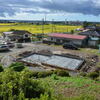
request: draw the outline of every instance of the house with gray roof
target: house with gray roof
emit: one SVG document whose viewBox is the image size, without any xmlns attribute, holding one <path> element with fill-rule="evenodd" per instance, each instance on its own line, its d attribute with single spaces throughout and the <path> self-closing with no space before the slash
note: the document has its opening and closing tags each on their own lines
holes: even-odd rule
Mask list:
<svg viewBox="0 0 100 100">
<path fill-rule="evenodd" d="M 24 30 L 16 30 L 8 32 L 3 32 L 3 37 L 7 40 L 18 42 L 30 42 L 31 40 L 31 36 L 33 35 L 29 32 Z"/>
<path fill-rule="evenodd" d="M 94 29 L 90 29 L 85 31 L 80 32 L 79 35 L 83 35 L 88 37 L 88 46 L 91 47 L 98 47 L 98 46 L 100 43 L 100 27 L 95 27 Z"/>
</svg>

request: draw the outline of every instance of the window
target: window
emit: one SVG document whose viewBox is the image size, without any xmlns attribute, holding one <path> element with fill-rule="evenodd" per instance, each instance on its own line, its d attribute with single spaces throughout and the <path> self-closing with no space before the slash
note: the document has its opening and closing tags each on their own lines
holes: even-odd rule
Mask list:
<svg viewBox="0 0 100 100">
<path fill-rule="evenodd" d="M 53 40 L 52 36 L 51 39 L 52 40 Z"/>
<path fill-rule="evenodd" d="M 30 35 L 26 34 L 25 33 L 24 38 L 28 38 L 29 36 Z"/>
</svg>

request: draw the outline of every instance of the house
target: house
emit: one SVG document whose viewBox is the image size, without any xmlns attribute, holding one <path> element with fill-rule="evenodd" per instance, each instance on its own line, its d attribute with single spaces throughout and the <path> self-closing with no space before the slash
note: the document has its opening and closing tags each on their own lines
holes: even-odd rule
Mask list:
<svg viewBox="0 0 100 100">
<path fill-rule="evenodd" d="M 87 31 L 80 32 L 79 35 L 84 35 L 90 37 L 99 37 L 100 39 L 100 31 L 94 30 L 85 30 Z"/>
<path fill-rule="evenodd" d="M 87 36 L 88 38 L 88 46 L 91 47 L 98 47 L 98 46 L 100 42 L 100 27 L 96 27 L 98 26 L 94 27 L 85 31 L 79 33 L 79 35 Z"/>
<path fill-rule="evenodd" d="M 52 43 L 59 44 L 63 44 L 67 42 L 72 42 L 78 46 L 83 47 L 86 45 L 87 41 L 87 36 L 79 35 L 63 34 L 64 33 L 53 33 L 48 35 L 48 40 L 46 40 Z"/>
<path fill-rule="evenodd" d="M 3 36 L 5 39 L 6 40 L 18 42 L 30 42 L 31 40 L 31 36 L 32 36 L 30 32 L 23 30 L 15 30 L 13 31 L 7 32 L 3 32 Z"/>
</svg>

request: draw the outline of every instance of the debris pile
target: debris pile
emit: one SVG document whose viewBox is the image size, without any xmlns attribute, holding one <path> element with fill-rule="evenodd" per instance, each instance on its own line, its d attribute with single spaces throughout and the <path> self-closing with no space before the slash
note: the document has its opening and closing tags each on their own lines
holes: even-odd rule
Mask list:
<svg viewBox="0 0 100 100">
<path fill-rule="evenodd" d="M 96 65 L 99 61 L 99 57 L 96 55 L 91 55 L 93 56 L 88 56 L 84 59 L 86 59 L 86 63 L 85 64 L 81 69 L 80 71 L 87 72 L 92 72 L 96 70 Z"/>
<path fill-rule="evenodd" d="M 9 55 L 10 56 L 6 56 L 1 59 L 1 63 L 4 67 L 8 67 L 10 65 L 14 62 L 16 62 L 16 60 L 13 56 Z"/>
</svg>

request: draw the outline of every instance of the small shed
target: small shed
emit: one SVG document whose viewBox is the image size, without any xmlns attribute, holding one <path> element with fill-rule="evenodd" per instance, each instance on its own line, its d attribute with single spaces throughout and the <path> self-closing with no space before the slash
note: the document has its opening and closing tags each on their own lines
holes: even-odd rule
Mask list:
<svg viewBox="0 0 100 100">
<path fill-rule="evenodd" d="M 96 37 L 90 37 L 88 41 L 88 46 L 91 47 L 98 47 L 100 39 Z"/>
</svg>

